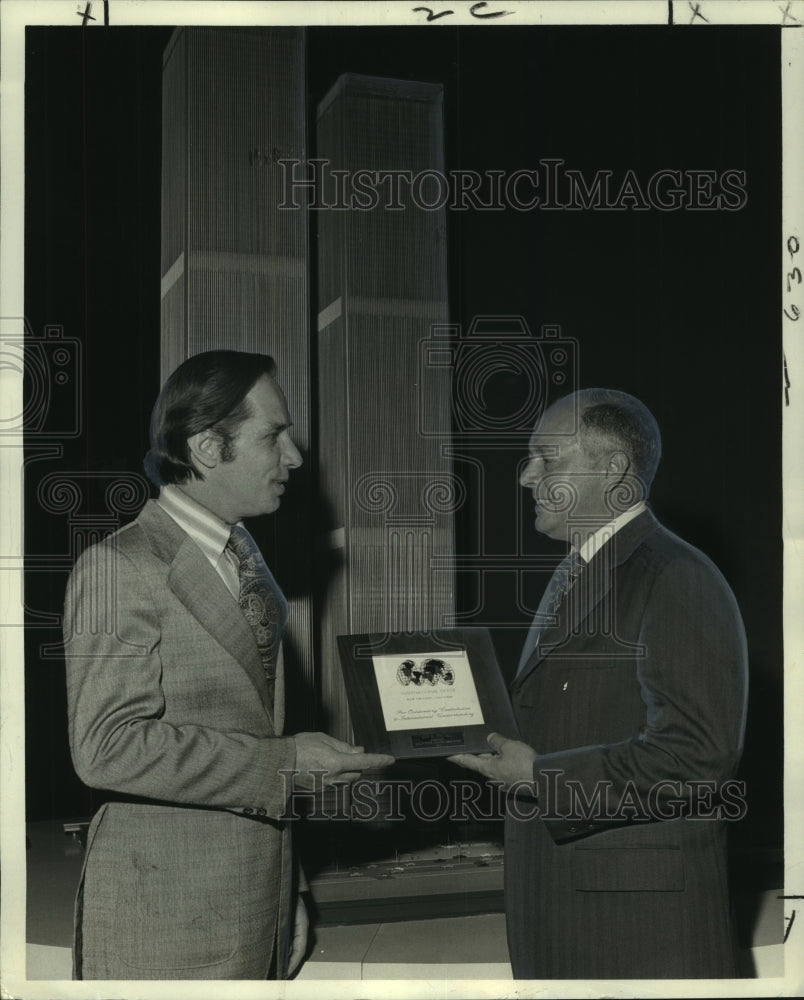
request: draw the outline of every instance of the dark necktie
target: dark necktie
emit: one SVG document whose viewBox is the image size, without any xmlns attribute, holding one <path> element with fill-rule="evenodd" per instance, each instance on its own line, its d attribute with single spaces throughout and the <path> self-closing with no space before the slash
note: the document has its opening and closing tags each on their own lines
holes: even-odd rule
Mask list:
<svg viewBox="0 0 804 1000">
<path fill-rule="evenodd" d="M 278 651 L 287 618 L 287 604 L 250 533 L 242 526 L 234 525 L 227 546 L 238 559 L 238 574 L 240 586 L 238 603 L 255 636 L 269 686 L 275 678 Z"/>
<path fill-rule="evenodd" d="M 557 566 L 544 592 L 524 645 L 517 670 L 518 675 L 530 658 L 544 633 L 555 621 L 555 616 L 560 605 L 572 588 L 585 565 L 578 551 L 572 550 Z"/>
</svg>

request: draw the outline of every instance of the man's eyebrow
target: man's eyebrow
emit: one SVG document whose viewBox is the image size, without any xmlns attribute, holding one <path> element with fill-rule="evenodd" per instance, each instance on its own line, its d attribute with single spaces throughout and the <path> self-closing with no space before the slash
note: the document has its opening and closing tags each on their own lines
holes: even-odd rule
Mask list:
<svg viewBox="0 0 804 1000">
<path fill-rule="evenodd" d="M 546 457 L 556 457 L 559 453 L 559 444 L 549 444 L 541 443 L 539 444 L 531 445 L 529 451 L 531 456 Z"/>
<path fill-rule="evenodd" d="M 270 423 L 264 428 L 263 433 L 265 435 L 280 433 L 291 428 L 293 425 L 292 421 L 288 421 L 281 423 Z"/>
</svg>

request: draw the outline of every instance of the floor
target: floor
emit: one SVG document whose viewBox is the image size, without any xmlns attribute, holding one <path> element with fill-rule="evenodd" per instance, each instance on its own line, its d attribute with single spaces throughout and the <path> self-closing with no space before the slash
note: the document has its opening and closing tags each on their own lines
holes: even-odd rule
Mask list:
<svg viewBox="0 0 804 1000">
<path fill-rule="evenodd" d="M 455 979 L 511 980 L 502 913 L 482 913 L 455 917 L 436 917 L 432 919 L 382 920 L 316 927 L 310 955 L 297 977 L 302 980 Z M 28 883 L 27 976 L 29 980 L 59 980 L 71 978 L 70 938 L 72 923 L 72 903 L 84 853 L 80 844 L 64 833 L 61 823 L 33 823 L 28 826 Z M 784 915 L 779 890 L 767 889 L 736 900 L 738 911 L 753 913 L 751 947 L 744 950 L 745 976 L 774 977 L 783 975 L 783 939 Z"/>
</svg>

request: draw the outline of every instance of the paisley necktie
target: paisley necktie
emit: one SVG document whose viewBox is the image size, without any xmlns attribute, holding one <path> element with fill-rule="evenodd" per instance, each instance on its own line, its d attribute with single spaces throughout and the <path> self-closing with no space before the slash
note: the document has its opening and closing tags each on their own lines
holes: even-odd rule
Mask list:
<svg viewBox="0 0 804 1000">
<path fill-rule="evenodd" d="M 287 604 L 250 533 L 241 525 L 233 525 L 227 546 L 238 559 L 238 573 L 240 586 L 238 603 L 254 634 L 269 684 L 275 679 L 277 656 L 287 618 Z"/>
</svg>

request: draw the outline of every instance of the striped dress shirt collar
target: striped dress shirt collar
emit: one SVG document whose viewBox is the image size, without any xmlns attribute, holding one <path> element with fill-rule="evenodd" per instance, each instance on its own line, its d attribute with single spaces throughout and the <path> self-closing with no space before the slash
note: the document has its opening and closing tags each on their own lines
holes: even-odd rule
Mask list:
<svg viewBox="0 0 804 1000">
<path fill-rule="evenodd" d="M 208 509 L 191 498 L 176 485 L 166 485 L 161 488 L 158 503 L 194 541 L 221 577 L 229 590 L 237 598 L 239 592 L 238 569 L 236 559 L 227 547 L 231 530 L 231 526 Z"/>
</svg>

